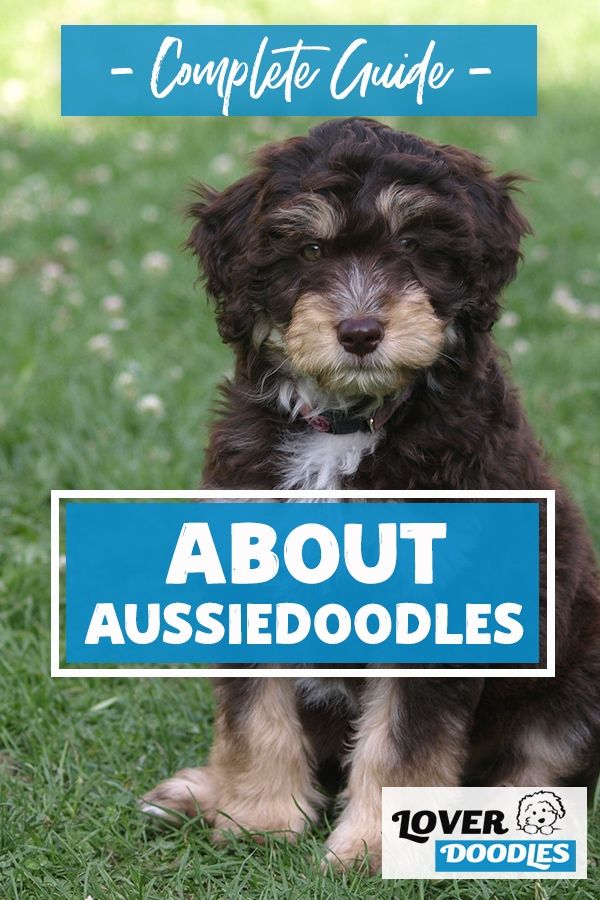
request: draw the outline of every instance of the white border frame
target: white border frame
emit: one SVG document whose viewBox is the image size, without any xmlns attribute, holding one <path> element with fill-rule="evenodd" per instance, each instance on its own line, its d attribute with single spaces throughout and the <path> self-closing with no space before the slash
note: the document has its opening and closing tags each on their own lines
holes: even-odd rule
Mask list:
<svg viewBox="0 0 600 900">
<path fill-rule="evenodd" d="M 253 677 L 341 677 L 387 677 L 483 677 L 487 678 L 528 677 L 555 677 L 555 490 L 371 490 L 365 491 L 345 490 L 255 490 L 51 490 L 51 677 L 95 677 L 99 678 L 130 677 Z M 59 614 L 60 592 L 60 501 L 73 499 L 192 500 L 254 500 L 279 499 L 292 500 L 345 499 L 491 499 L 537 499 L 546 501 L 547 545 L 546 589 L 547 595 L 547 623 L 546 668 L 465 668 L 414 668 L 341 669 L 337 667 L 310 669 L 264 667 L 256 669 L 240 668 L 73 668 L 60 667 L 60 618 Z"/>
</svg>

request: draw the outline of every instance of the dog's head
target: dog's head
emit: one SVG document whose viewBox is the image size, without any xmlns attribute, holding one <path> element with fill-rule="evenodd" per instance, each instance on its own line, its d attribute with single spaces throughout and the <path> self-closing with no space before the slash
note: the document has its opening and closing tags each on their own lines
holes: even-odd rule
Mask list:
<svg viewBox="0 0 600 900">
<path fill-rule="evenodd" d="M 292 377 L 312 379 L 322 390 L 344 396 L 386 396 L 403 388 L 417 373 L 452 353 L 453 344 L 465 336 L 488 331 L 497 317 L 499 291 L 515 276 L 521 239 L 529 227 L 510 197 L 514 176 L 494 177 L 482 159 L 463 149 L 437 145 L 368 119 L 331 120 L 296 138 L 264 147 L 257 155 L 255 171 L 221 193 L 199 186 L 199 199 L 189 210 L 196 220 L 188 243 L 199 258 L 216 305 L 220 334 L 244 353 L 253 347 L 284 363 Z"/>
<path fill-rule="evenodd" d="M 546 791 L 538 791 L 532 794 L 525 796 L 520 800 L 517 819 L 519 828 L 523 829 L 527 826 L 538 829 L 551 827 L 560 818 L 565 817 L 565 811 L 560 799 L 554 792 Z"/>
</svg>

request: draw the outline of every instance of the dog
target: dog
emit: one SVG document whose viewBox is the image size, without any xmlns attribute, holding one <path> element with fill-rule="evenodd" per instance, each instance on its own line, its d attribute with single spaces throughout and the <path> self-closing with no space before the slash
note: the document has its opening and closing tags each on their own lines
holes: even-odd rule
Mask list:
<svg viewBox="0 0 600 900">
<path fill-rule="evenodd" d="M 518 828 L 529 834 L 535 834 L 552 835 L 556 829 L 555 823 L 566 815 L 561 799 L 552 791 L 538 791 L 531 794 L 526 795 L 520 800 L 517 817 Z"/>
<path fill-rule="evenodd" d="M 144 809 L 159 815 L 201 813 L 217 831 L 282 832 L 292 839 L 317 819 L 324 802 L 319 778 L 343 768 L 339 818 L 327 842 L 329 861 L 345 867 L 367 856 L 373 872 L 381 865 L 380 794 L 382 786 L 524 785 L 593 785 L 597 776 L 600 729 L 600 601 L 597 566 L 581 514 L 553 476 L 506 373 L 491 331 L 499 315 L 501 290 L 515 277 L 528 224 L 512 198 L 520 180 L 512 173 L 495 178 L 485 160 L 462 148 L 436 144 L 371 120 L 356 118 L 323 122 L 304 135 L 261 148 L 253 172 L 220 193 L 201 185 L 190 212 L 194 222 L 188 245 L 197 257 L 215 307 L 220 335 L 235 351 L 235 375 L 222 387 L 222 404 L 206 450 L 203 485 L 207 488 L 270 489 L 555 489 L 556 495 L 556 678 L 544 678 L 390 678 L 332 679 L 219 678 L 216 682 L 215 740 L 207 766 L 179 771 L 144 797 Z M 541 659 L 545 651 L 545 595 L 541 595 Z M 545 522 L 542 508 L 540 566 L 545 573 Z"/>
</svg>

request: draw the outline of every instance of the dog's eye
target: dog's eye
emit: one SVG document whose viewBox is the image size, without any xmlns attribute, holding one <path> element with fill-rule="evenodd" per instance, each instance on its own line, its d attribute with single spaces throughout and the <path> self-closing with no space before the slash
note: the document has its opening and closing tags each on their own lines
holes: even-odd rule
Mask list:
<svg viewBox="0 0 600 900">
<path fill-rule="evenodd" d="M 322 249 L 319 243 L 311 243 L 304 246 L 300 251 L 303 258 L 309 261 L 314 261 L 320 258 L 322 254 Z"/>
<path fill-rule="evenodd" d="M 406 252 L 411 253 L 415 251 L 418 247 L 418 243 L 415 239 L 406 237 L 400 239 L 399 243 L 402 250 Z"/>
</svg>

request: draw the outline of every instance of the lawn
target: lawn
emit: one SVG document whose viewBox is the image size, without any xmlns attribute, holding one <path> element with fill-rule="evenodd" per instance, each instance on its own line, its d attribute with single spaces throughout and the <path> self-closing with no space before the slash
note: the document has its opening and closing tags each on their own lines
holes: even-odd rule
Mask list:
<svg viewBox="0 0 600 900">
<path fill-rule="evenodd" d="M 135 797 L 174 770 L 202 759 L 210 743 L 212 700 L 203 680 L 50 680 L 49 674 L 49 492 L 51 488 L 192 488 L 197 486 L 215 386 L 231 365 L 230 352 L 220 344 L 191 259 L 180 250 L 187 231 L 180 213 L 191 177 L 223 186 L 244 172 L 249 153 L 262 142 L 306 130 L 308 120 L 60 120 L 58 113 L 58 22 L 275 21 L 367 21 L 357 1 L 327 5 L 327 19 L 316 0 L 303 4 L 303 15 L 283 14 L 278 4 L 257 0 L 200 10 L 189 2 L 95 3 L 83 11 L 69 2 L 13 4 L 2 7 L 0 99 L 0 271 L 0 898 L 152 898 L 428 898 L 591 898 L 600 896 L 600 826 L 591 820 L 590 879 L 586 882 L 383 883 L 360 872 L 341 876 L 318 874 L 319 835 L 308 836 L 295 849 L 275 840 L 262 847 L 233 842 L 217 849 L 197 822 L 178 832 L 158 832 L 136 812 Z M 499 170 L 518 169 L 532 176 L 522 201 L 536 232 L 526 243 L 524 267 L 504 299 L 507 312 L 496 331 L 508 353 L 528 411 L 560 473 L 585 510 L 596 541 L 600 546 L 600 205 L 599 110 L 592 91 L 600 77 L 600 22 L 592 2 L 579 2 L 572 17 L 554 3 L 410 2 L 402 4 L 402 19 L 390 0 L 372 5 L 371 22 L 538 22 L 540 26 L 540 115 L 526 120 L 420 119 L 394 123 L 442 141 L 465 145 L 487 156 Z"/>
</svg>

